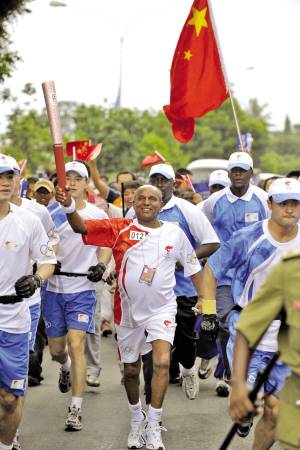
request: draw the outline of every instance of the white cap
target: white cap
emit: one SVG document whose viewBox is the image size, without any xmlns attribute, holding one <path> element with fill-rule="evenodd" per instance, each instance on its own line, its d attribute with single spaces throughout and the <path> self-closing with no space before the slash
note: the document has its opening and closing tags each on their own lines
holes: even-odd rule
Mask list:
<svg viewBox="0 0 300 450">
<path fill-rule="evenodd" d="M 167 164 L 157 164 L 152 166 L 150 171 L 149 176 L 150 177 L 156 174 L 158 174 L 162 175 L 166 178 L 169 179 L 173 179 L 175 182 L 175 174 L 172 166 Z"/>
<path fill-rule="evenodd" d="M 84 164 L 78 161 L 71 161 L 73 162 L 69 162 L 65 165 L 65 169 L 66 173 L 72 171 L 76 172 L 77 173 L 81 176 L 84 177 L 89 178 L 88 170 Z"/>
<path fill-rule="evenodd" d="M 290 178 L 279 178 L 274 181 L 271 185 L 268 192 L 268 198 L 272 197 L 272 200 L 277 203 L 283 202 L 287 200 L 296 200 L 300 201 L 300 183 L 296 179 Z"/>
<path fill-rule="evenodd" d="M 226 187 L 230 185 L 231 184 L 230 180 L 228 176 L 228 172 L 225 170 L 220 169 L 214 171 L 210 174 L 208 186 L 210 187 L 217 184 Z"/>
<path fill-rule="evenodd" d="M 1 167 L 2 165 L 2 161 L 6 160 L 6 164 L 12 168 L 7 170 L 13 170 L 13 172 L 16 174 L 20 174 L 20 167 L 16 160 L 12 156 L 1 154 L 0 153 Z M 6 171 L 6 170 L 2 170 L 1 174 L 2 173 Z"/>
<path fill-rule="evenodd" d="M 15 170 L 14 168 L 11 160 L 7 155 L 1 154 L 0 155 L 0 173 L 10 172 L 14 172 L 15 174 Z"/>
<path fill-rule="evenodd" d="M 235 152 L 230 155 L 228 163 L 228 169 L 229 171 L 235 167 L 239 167 L 245 170 L 249 170 L 253 168 L 253 161 L 251 157 L 248 153 L 244 151 L 245 152 Z"/>
</svg>

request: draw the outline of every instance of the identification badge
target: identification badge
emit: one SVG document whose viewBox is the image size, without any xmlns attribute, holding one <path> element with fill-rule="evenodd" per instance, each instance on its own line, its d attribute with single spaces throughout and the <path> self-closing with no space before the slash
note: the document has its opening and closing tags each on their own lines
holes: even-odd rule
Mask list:
<svg viewBox="0 0 300 450">
<path fill-rule="evenodd" d="M 150 268 L 149 266 L 145 265 L 140 276 L 139 282 L 142 283 L 146 284 L 150 286 L 152 283 L 156 270 L 155 268 Z"/>
<path fill-rule="evenodd" d="M 132 230 L 130 231 L 130 235 L 129 239 L 131 240 L 140 241 L 144 239 L 146 235 L 146 233 L 144 232 L 137 231 Z"/>
<path fill-rule="evenodd" d="M 253 213 L 255 212 L 252 213 L 248 212 L 250 213 L 245 213 L 245 220 L 246 224 L 248 222 L 255 222 L 259 220 L 259 217 L 257 212 Z"/>
</svg>

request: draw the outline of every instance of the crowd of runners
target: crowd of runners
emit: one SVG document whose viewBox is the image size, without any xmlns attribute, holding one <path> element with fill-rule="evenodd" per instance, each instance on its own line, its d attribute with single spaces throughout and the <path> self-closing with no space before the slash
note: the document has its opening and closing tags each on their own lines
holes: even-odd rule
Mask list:
<svg viewBox="0 0 300 450">
<path fill-rule="evenodd" d="M 253 425 L 254 407 L 248 399 L 248 391 L 255 383 L 258 373 L 266 367 L 278 349 L 278 334 L 286 320 L 280 309 L 263 307 L 247 319 L 248 303 L 255 305 L 269 274 L 288 252 L 300 249 L 300 187 L 298 170 L 281 177 L 272 177 L 259 187 L 253 183 L 253 160 L 247 152 L 233 152 L 228 161 L 228 170 L 214 170 L 209 177 L 209 197 L 204 199 L 191 188 L 192 173 L 184 168 L 175 171 L 170 164 L 154 164 L 147 174 L 135 174 L 126 170 L 119 172 L 112 183 L 97 167 L 97 161 L 72 161 L 65 164 L 67 189 L 63 191 L 58 185 L 55 172 L 41 178 L 23 176 L 18 162 L 9 155 L 0 155 L 0 450 L 21 450 L 22 432 L 21 415 L 28 386 L 38 386 L 43 380 L 43 352 L 48 351 L 58 367 L 58 388 L 61 393 L 71 392 L 64 425 L 66 431 L 81 431 L 85 385 L 100 387 L 101 361 L 100 339 L 111 335 L 117 340 L 116 367 L 127 394 L 129 414 L 128 449 L 164 450 L 163 403 L 169 382 L 181 384 L 184 397 L 193 401 L 199 394 L 200 381 L 214 375 L 216 396 L 229 397 L 229 414 L 238 422 L 237 433 L 241 438 L 247 437 Z M 289 343 L 295 349 L 294 367 L 283 357 L 276 362 L 263 388 L 264 400 L 254 432 L 253 450 L 266 450 L 271 448 L 277 436 L 286 449 L 300 449 L 300 435 L 292 439 L 282 433 L 275 436 L 280 392 L 290 374 L 300 373 L 300 305 L 294 309 L 298 317 L 298 337 Z M 146 397 L 141 399 L 140 378 Z M 197 357 L 201 358 L 199 368 L 195 363 Z M 264 296 L 259 304 L 267 304 Z"/>
</svg>

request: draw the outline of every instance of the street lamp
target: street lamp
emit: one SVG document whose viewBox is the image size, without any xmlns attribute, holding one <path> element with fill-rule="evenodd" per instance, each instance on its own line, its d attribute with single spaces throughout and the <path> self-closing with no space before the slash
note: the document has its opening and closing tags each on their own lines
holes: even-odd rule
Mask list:
<svg viewBox="0 0 300 450">
<path fill-rule="evenodd" d="M 49 6 L 54 7 L 63 7 L 67 6 L 67 4 L 63 2 L 54 0 L 51 0 L 49 4 Z"/>
</svg>

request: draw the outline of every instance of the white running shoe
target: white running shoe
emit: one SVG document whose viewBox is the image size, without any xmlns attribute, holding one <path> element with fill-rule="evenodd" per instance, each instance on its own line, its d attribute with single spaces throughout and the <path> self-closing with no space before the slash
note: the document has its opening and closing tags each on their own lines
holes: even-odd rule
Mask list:
<svg viewBox="0 0 300 450">
<path fill-rule="evenodd" d="M 144 430 L 146 421 L 146 415 L 144 411 L 142 411 L 144 418 L 142 421 L 134 421 L 132 420 L 130 424 L 131 428 L 128 437 L 128 449 L 139 449 L 143 447 L 145 443 L 142 434 Z"/>
<path fill-rule="evenodd" d="M 143 436 L 143 438 L 145 442 L 146 449 L 155 450 L 165 450 L 165 447 L 162 441 L 161 431 L 167 431 L 166 428 L 162 427 L 160 422 L 156 425 L 150 425 L 147 423 L 144 429 Z"/>
<path fill-rule="evenodd" d="M 65 430 L 68 431 L 80 431 L 82 428 L 82 419 L 80 414 L 81 410 L 77 408 L 75 407 L 77 406 L 73 406 L 69 407 L 68 415 L 65 424 Z"/>
<path fill-rule="evenodd" d="M 195 399 L 198 393 L 198 387 L 199 389 L 198 381 L 197 377 L 193 374 L 191 375 L 183 375 L 182 379 L 183 379 L 182 383 L 182 387 L 183 391 L 188 399 L 193 400 Z"/>
</svg>

